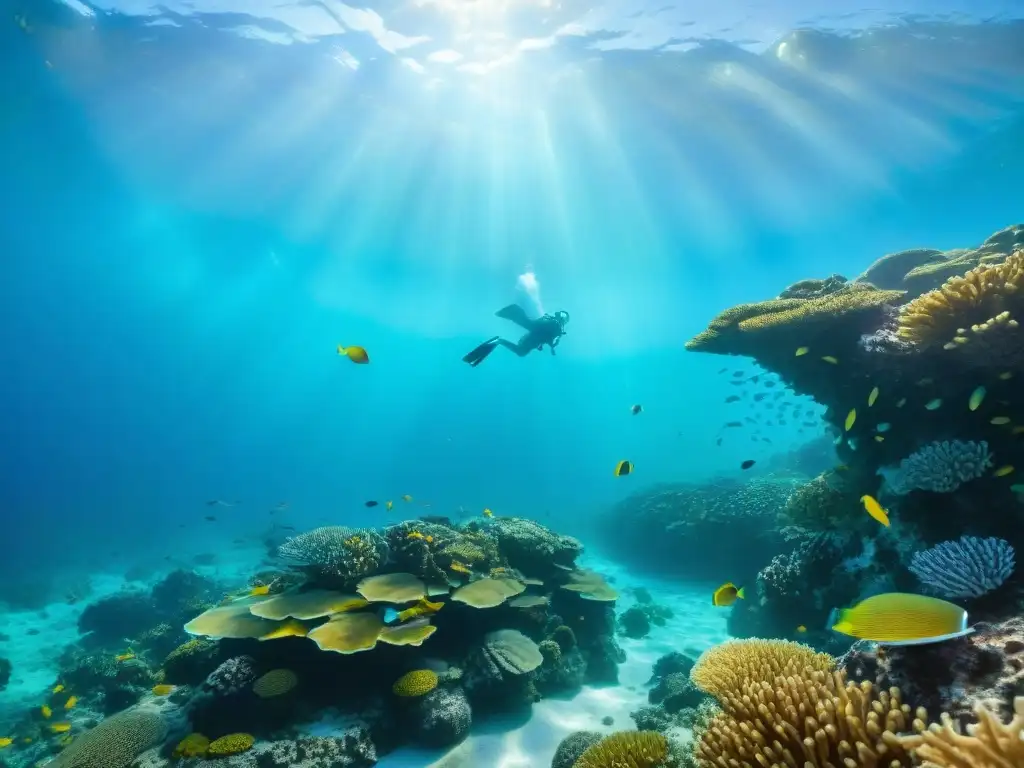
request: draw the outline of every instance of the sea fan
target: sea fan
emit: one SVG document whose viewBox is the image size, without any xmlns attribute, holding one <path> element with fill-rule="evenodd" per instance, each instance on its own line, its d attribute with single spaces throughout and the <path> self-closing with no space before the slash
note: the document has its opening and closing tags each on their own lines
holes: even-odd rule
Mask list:
<svg viewBox="0 0 1024 768">
<path fill-rule="evenodd" d="M 920 581 L 940 595 L 947 598 L 979 597 L 1001 586 L 1012 573 L 1015 567 L 1014 548 L 1007 541 L 997 538 L 981 538 L 965 536 L 958 541 L 946 541 L 932 548 L 915 554 L 909 568 Z"/>
</svg>

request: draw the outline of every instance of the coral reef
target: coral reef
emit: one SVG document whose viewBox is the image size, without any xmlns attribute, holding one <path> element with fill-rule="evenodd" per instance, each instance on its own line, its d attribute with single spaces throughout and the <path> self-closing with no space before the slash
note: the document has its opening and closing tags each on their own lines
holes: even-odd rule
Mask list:
<svg viewBox="0 0 1024 768">
<path fill-rule="evenodd" d="M 951 493 L 966 483 L 983 476 L 993 464 L 986 441 L 963 441 L 955 440 L 930 443 L 923 446 L 902 461 L 897 468 L 883 468 L 878 471 L 885 479 L 886 490 L 897 495 L 905 495 L 917 490 L 939 493 Z"/>
<path fill-rule="evenodd" d="M 574 768 L 615 768 L 619 766 L 626 768 L 662 768 L 669 757 L 669 744 L 664 735 L 653 731 L 621 731 L 603 738 L 586 749 L 576 761 Z"/>
<path fill-rule="evenodd" d="M 976 705 L 974 715 L 978 722 L 968 727 L 968 734 L 964 735 L 947 714 L 943 713 L 941 725 L 933 724 L 923 733 L 903 737 L 900 742 L 903 747 L 912 751 L 916 758 L 923 761 L 924 768 L 961 768 L 968 766 L 974 768 L 1024 765 L 1024 697 L 1017 697 L 1014 701 L 1014 714 L 1009 723 L 1005 724 L 994 714 L 982 705 Z"/>
<path fill-rule="evenodd" d="M 341 587 L 351 587 L 362 578 L 377 571 L 386 560 L 388 550 L 386 542 L 377 532 L 366 529 L 357 530 L 341 526 L 324 526 L 292 537 L 279 547 L 278 552 L 281 558 L 309 572 L 322 584 Z"/>
<path fill-rule="evenodd" d="M 1014 571 L 1014 549 L 1007 541 L 995 537 L 981 538 L 966 536 L 957 541 L 947 541 L 927 550 L 914 553 L 909 568 L 924 585 L 943 598 L 970 598 L 979 597 L 999 588 Z"/>
<path fill-rule="evenodd" d="M 167 725 L 155 712 L 139 708 L 127 710 L 105 719 L 95 727 L 78 737 L 49 764 L 52 768 L 127 768 L 135 758 L 164 739 L 167 734 Z"/>
<path fill-rule="evenodd" d="M 601 740 L 601 733 L 586 731 L 577 731 L 568 735 L 559 743 L 551 763 L 551 768 L 573 768 L 581 755 L 591 746 Z"/>
</svg>

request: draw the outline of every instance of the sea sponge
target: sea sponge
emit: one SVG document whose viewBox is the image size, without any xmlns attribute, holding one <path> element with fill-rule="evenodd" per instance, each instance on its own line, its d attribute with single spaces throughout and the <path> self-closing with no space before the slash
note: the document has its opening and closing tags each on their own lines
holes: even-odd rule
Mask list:
<svg viewBox="0 0 1024 768">
<path fill-rule="evenodd" d="M 668 756 L 669 745 L 665 736 L 655 731 L 624 731 L 614 733 L 602 739 L 585 750 L 575 763 L 573 768 L 656 768 L 665 762 Z"/>
<path fill-rule="evenodd" d="M 423 696 L 438 686 L 438 676 L 434 671 L 427 669 L 420 669 L 408 672 L 395 681 L 392 687 L 393 693 L 398 696 L 407 698 Z"/>
<path fill-rule="evenodd" d="M 476 608 L 492 608 L 502 604 L 509 598 L 522 593 L 525 589 L 525 585 L 513 579 L 503 578 L 499 579 L 485 578 L 470 583 L 459 588 L 453 592 L 451 596 L 454 601 L 461 602 Z"/>
<path fill-rule="evenodd" d="M 251 734 L 245 733 L 233 733 L 219 738 L 210 743 L 207 754 L 210 757 L 225 757 L 242 753 L 250 750 L 255 742 L 255 738 Z"/>
<path fill-rule="evenodd" d="M 357 590 L 361 596 L 370 602 L 404 603 L 418 600 L 426 596 L 426 586 L 423 581 L 411 574 L 405 573 L 393 573 L 374 576 L 364 579 L 358 583 Z"/>
<path fill-rule="evenodd" d="M 787 640 L 769 640 L 754 638 L 741 640 L 730 640 L 709 649 L 702 654 L 690 672 L 690 678 L 700 689 L 720 699 L 738 690 L 746 683 L 759 684 L 771 682 L 787 669 L 818 671 L 831 674 L 835 667 L 835 659 L 830 655 L 817 652 L 807 645 Z"/>
<path fill-rule="evenodd" d="M 253 684 L 252 689 L 255 694 L 261 698 L 272 698 L 286 694 L 295 688 L 298 683 L 298 676 L 292 670 L 283 668 L 269 671 L 257 679 Z"/>
<path fill-rule="evenodd" d="M 922 347 L 953 343 L 957 337 L 970 338 L 965 335 L 967 329 L 992 321 L 1001 313 L 1024 309 L 1024 251 L 1018 251 L 997 264 L 982 264 L 960 276 L 950 278 L 942 286 L 911 301 L 900 312 L 898 332 L 901 337 Z M 1007 327 L 1018 331 L 1017 320 L 1007 316 Z"/>
<path fill-rule="evenodd" d="M 123 711 L 108 718 L 78 737 L 49 764 L 50 768 L 125 768 L 137 757 L 148 749 L 163 741 L 168 730 L 162 718 L 153 712 L 135 708 Z"/>
<path fill-rule="evenodd" d="M 331 620 L 309 632 L 307 637 L 315 642 L 321 650 L 349 654 L 372 649 L 377 644 L 378 638 L 385 626 L 381 618 L 373 613 L 343 613 L 336 616 Z"/>
<path fill-rule="evenodd" d="M 250 607 L 250 613 L 256 616 L 276 621 L 281 621 L 290 617 L 301 620 L 310 620 L 365 607 L 369 603 L 360 596 L 325 590 L 311 590 L 304 592 L 292 592 L 280 594 Z"/>
<path fill-rule="evenodd" d="M 893 688 L 888 692 L 877 692 L 871 682 L 846 683 L 843 673 L 814 670 L 791 657 L 771 679 L 738 678 L 734 687 L 716 694 L 723 711 L 712 718 L 696 744 L 695 757 L 700 768 L 738 765 L 828 767 L 834 766 L 894 768 L 913 765 L 910 751 L 896 734 L 910 730 L 923 731 L 926 714 L 922 708 L 915 713 L 900 700 L 899 689 Z"/>
<path fill-rule="evenodd" d="M 998 716 L 979 703 L 975 707 L 974 712 L 979 724 L 968 726 L 968 735 L 963 735 L 947 713 L 942 713 L 941 724 L 933 724 L 924 732 L 900 738 L 901 747 L 911 750 L 916 758 L 923 761 L 923 768 L 1013 768 L 1024 765 L 1024 697 L 1015 697 L 1014 702 L 1014 716 L 1008 724 L 1003 725 Z"/>
<path fill-rule="evenodd" d="M 172 753 L 172 757 L 176 759 L 187 758 L 197 758 L 206 756 L 211 740 L 201 733 L 191 733 L 179 742 Z"/>
</svg>

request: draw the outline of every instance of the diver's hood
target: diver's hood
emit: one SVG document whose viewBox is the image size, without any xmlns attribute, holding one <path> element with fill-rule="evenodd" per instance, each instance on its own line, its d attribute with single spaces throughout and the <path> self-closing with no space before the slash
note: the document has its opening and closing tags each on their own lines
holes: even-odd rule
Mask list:
<svg viewBox="0 0 1024 768">
<path fill-rule="evenodd" d="M 561 310 L 554 313 L 554 318 L 558 321 L 560 325 L 564 327 L 569 321 L 570 317 L 569 313 L 563 310 Z"/>
</svg>

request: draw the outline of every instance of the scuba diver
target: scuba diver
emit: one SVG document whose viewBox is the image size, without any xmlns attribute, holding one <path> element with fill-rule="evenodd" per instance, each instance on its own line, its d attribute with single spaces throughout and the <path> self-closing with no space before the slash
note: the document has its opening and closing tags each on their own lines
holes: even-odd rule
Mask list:
<svg viewBox="0 0 1024 768">
<path fill-rule="evenodd" d="M 553 314 L 546 314 L 536 319 L 530 319 L 520 305 L 512 304 L 498 311 L 496 315 L 513 322 L 525 329 L 526 333 L 515 343 L 496 336 L 490 338 L 463 357 L 463 361 L 474 367 L 478 365 L 499 345 L 510 350 L 520 357 L 524 357 L 534 350 L 542 350 L 545 344 L 549 346 L 553 355 L 561 337 L 566 334 L 565 327 L 571 316 L 565 311 L 558 311 Z"/>
</svg>

